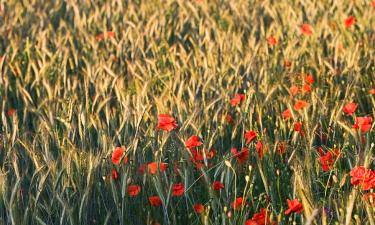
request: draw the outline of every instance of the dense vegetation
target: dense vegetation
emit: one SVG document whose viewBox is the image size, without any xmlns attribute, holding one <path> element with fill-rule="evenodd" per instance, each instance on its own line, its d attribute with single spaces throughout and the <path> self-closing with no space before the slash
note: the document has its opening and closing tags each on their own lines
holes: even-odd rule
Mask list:
<svg viewBox="0 0 375 225">
<path fill-rule="evenodd" d="M 375 1 L 305 0 L 278 1 L 274 0 L 56 0 L 0 0 L 0 101 L 1 113 L 0 138 L 0 225 L 59 224 L 119 224 L 123 225 L 162 224 L 226 224 L 230 225 L 295 224 L 375 224 L 375 165 L 374 160 L 375 122 Z"/>
</svg>

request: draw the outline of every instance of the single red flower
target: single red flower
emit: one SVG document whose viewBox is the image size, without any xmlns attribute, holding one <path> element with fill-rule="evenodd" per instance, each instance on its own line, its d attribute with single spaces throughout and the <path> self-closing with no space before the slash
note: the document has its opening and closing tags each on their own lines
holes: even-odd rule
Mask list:
<svg viewBox="0 0 375 225">
<path fill-rule="evenodd" d="M 291 200 L 287 199 L 288 208 L 285 212 L 285 215 L 288 215 L 293 212 L 298 213 L 302 212 L 303 210 L 303 206 L 298 200 L 298 199 Z"/>
<path fill-rule="evenodd" d="M 372 0 L 371 4 L 373 5 L 371 6 L 375 8 L 375 0 Z"/>
<path fill-rule="evenodd" d="M 311 85 L 314 84 L 315 81 L 313 75 L 309 74 L 308 73 L 305 77 L 305 81 L 309 84 Z"/>
<path fill-rule="evenodd" d="M 116 147 L 112 154 L 112 162 L 114 165 L 118 165 L 120 162 L 123 154 L 125 150 L 125 147 L 123 146 L 121 147 Z"/>
<path fill-rule="evenodd" d="M 9 108 L 7 112 L 7 116 L 9 117 L 13 117 L 17 111 L 15 111 L 17 110 L 13 108 Z"/>
<path fill-rule="evenodd" d="M 249 219 L 245 221 L 245 225 L 257 225 L 259 224 L 255 221 L 251 219 Z"/>
<path fill-rule="evenodd" d="M 353 168 L 350 173 L 351 179 L 351 184 L 354 185 L 359 185 L 361 186 L 363 190 L 369 190 L 375 187 L 375 172 L 362 166 L 358 166 L 354 168 Z"/>
<path fill-rule="evenodd" d="M 232 208 L 235 210 L 241 209 L 244 205 L 247 205 L 247 202 L 245 198 L 241 197 L 237 197 L 232 203 Z"/>
<path fill-rule="evenodd" d="M 111 31 L 106 31 L 108 32 L 98 34 L 98 36 L 97 34 L 95 38 L 96 40 L 97 41 L 101 41 L 108 38 L 114 38 L 115 36 L 115 32 Z"/>
<path fill-rule="evenodd" d="M 313 32 L 312 29 L 311 25 L 307 24 L 302 24 L 302 26 L 300 28 L 300 32 L 305 35 L 309 36 L 312 35 Z"/>
<path fill-rule="evenodd" d="M 203 213 L 204 211 L 204 205 L 199 203 L 195 204 L 193 206 L 194 211 L 199 214 Z"/>
<path fill-rule="evenodd" d="M 171 131 L 174 129 L 176 129 L 178 126 L 174 118 L 168 115 L 164 114 L 160 114 L 158 117 L 158 124 L 157 128 L 160 129 L 170 132 Z"/>
<path fill-rule="evenodd" d="M 371 95 L 372 94 L 375 95 L 375 88 L 374 88 L 369 91 Z M 375 0 L 374 0 L 374 1 L 375 1 Z"/>
<path fill-rule="evenodd" d="M 267 209 L 263 208 L 261 208 L 260 212 L 254 214 L 253 217 L 245 222 L 245 225 L 269 225 L 274 223 L 272 222 L 271 222 L 269 217 L 270 213 Z"/>
<path fill-rule="evenodd" d="M 190 151 L 192 155 L 190 158 L 191 161 L 195 166 L 198 169 L 202 168 L 204 165 L 204 158 L 209 159 L 213 158 L 215 154 L 215 150 L 206 150 L 202 151 L 194 149 L 190 150 Z"/>
<path fill-rule="evenodd" d="M 303 92 L 310 92 L 312 88 L 311 87 L 310 85 L 306 84 L 304 84 L 302 88 Z"/>
<path fill-rule="evenodd" d="M 172 188 L 172 196 L 179 196 L 183 195 L 185 190 L 184 189 L 184 184 L 180 183 L 176 183 L 178 184 L 174 184 Z"/>
<path fill-rule="evenodd" d="M 129 185 L 128 188 L 128 195 L 132 197 L 136 196 L 140 193 L 141 189 L 142 188 L 138 185 Z"/>
<path fill-rule="evenodd" d="M 185 143 L 186 148 L 190 149 L 194 149 L 193 148 L 201 146 L 203 144 L 200 140 L 198 136 L 194 135 L 190 137 Z"/>
<path fill-rule="evenodd" d="M 375 187 L 375 172 L 362 166 L 356 166 L 350 172 L 351 180 L 350 178 L 350 183 L 353 185 L 359 185 L 361 186 L 363 190 L 369 190 Z"/>
<path fill-rule="evenodd" d="M 147 166 L 149 173 L 154 174 L 156 174 L 158 170 L 158 167 L 159 167 L 160 171 L 160 172 L 164 172 L 167 168 L 167 164 L 165 163 L 160 163 L 159 166 L 158 166 L 158 163 L 156 162 L 152 162 L 147 165 Z"/>
<path fill-rule="evenodd" d="M 245 147 L 246 148 L 243 148 L 239 153 L 236 148 L 232 148 L 231 151 L 232 155 L 236 157 L 237 160 L 241 163 L 242 163 L 246 162 L 249 156 L 249 149 Z"/>
<path fill-rule="evenodd" d="M 287 59 L 285 59 L 284 62 L 284 67 L 288 69 L 291 68 L 292 64 L 292 62 Z"/>
<path fill-rule="evenodd" d="M 297 111 L 306 107 L 308 104 L 306 101 L 301 100 L 297 100 L 297 101 L 294 106 L 294 109 Z"/>
<path fill-rule="evenodd" d="M 302 130 L 302 123 L 297 121 L 297 122 L 294 123 L 294 131 L 299 132 L 303 131 Z"/>
<path fill-rule="evenodd" d="M 286 110 L 282 112 L 282 118 L 285 120 L 287 120 L 293 117 L 292 113 L 290 109 L 286 109 Z"/>
<path fill-rule="evenodd" d="M 326 172 L 330 170 L 334 163 L 334 160 L 332 155 L 329 151 L 324 154 L 324 152 L 321 153 L 319 159 L 319 161 L 322 167 L 322 170 Z"/>
<path fill-rule="evenodd" d="M 273 36 L 269 36 L 267 39 L 267 43 L 272 46 L 274 46 L 278 44 L 278 39 L 277 38 Z"/>
<path fill-rule="evenodd" d="M 344 23 L 346 28 L 350 28 L 351 26 L 355 24 L 355 17 L 353 16 L 349 16 L 349 17 L 345 19 Z"/>
<path fill-rule="evenodd" d="M 235 97 L 230 100 L 230 102 L 232 106 L 236 106 L 238 105 L 245 100 L 245 95 L 243 94 L 236 94 Z"/>
<path fill-rule="evenodd" d="M 152 206 L 158 206 L 162 205 L 162 201 L 159 196 L 151 196 L 148 198 L 151 205 Z"/>
<path fill-rule="evenodd" d="M 297 93 L 298 95 L 299 90 L 300 89 L 296 86 L 291 86 L 289 90 L 292 96 L 296 95 Z"/>
<path fill-rule="evenodd" d="M 212 189 L 215 190 L 219 190 L 224 188 L 224 184 L 222 182 L 218 181 L 214 181 L 212 184 Z"/>
<path fill-rule="evenodd" d="M 367 132 L 371 129 L 372 123 L 372 118 L 370 117 L 356 117 L 355 119 L 355 123 L 352 127 L 352 128 L 357 129 L 361 129 L 362 133 L 366 133 Z"/>
<path fill-rule="evenodd" d="M 248 144 L 252 141 L 256 139 L 257 135 L 258 134 L 254 131 L 250 131 L 252 130 L 245 132 L 244 137 L 246 141 L 246 144 Z"/>
<path fill-rule="evenodd" d="M 113 180 L 117 180 L 118 178 L 118 173 L 116 169 L 112 169 L 111 174 L 112 174 L 112 178 Z"/>
<path fill-rule="evenodd" d="M 344 113 L 351 116 L 356 110 L 358 106 L 358 104 L 354 103 L 349 103 L 345 105 L 342 110 Z"/>
<path fill-rule="evenodd" d="M 375 188 L 375 171 L 369 170 L 369 172 L 364 174 L 363 181 L 361 184 L 362 189 L 366 191 L 367 190 L 369 190 Z"/>
<path fill-rule="evenodd" d="M 256 145 L 256 151 L 258 154 L 260 159 L 262 159 L 263 155 L 263 151 L 264 151 L 262 142 L 260 141 L 258 141 Z"/>
<path fill-rule="evenodd" d="M 351 183 L 352 185 L 356 185 L 360 184 L 363 179 L 364 176 L 367 172 L 368 174 L 368 169 L 362 166 L 357 166 L 353 168 L 350 173 L 351 179 Z"/>
</svg>

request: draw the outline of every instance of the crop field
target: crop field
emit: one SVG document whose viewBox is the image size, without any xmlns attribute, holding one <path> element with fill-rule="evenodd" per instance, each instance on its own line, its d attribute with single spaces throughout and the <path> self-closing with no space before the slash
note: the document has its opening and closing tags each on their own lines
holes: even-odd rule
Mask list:
<svg viewBox="0 0 375 225">
<path fill-rule="evenodd" d="M 0 0 L 0 225 L 269 225 L 375 225 L 375 0 L 33 0 Z"/>
</svg>

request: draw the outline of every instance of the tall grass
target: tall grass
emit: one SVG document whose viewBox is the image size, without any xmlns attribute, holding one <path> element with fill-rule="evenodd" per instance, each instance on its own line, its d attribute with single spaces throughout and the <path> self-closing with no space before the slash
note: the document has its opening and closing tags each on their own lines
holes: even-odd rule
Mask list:
<svg viewBox="0 0 375 225">
<path fill-rule="evenodd" d="M 363 201 L 363 190 L 350 184 L 349 172 L 358 164 L 374 168 L 374 128 L 364 135 L 352 128 L 356 116 L 370 116 L 375 119 L 375 95 L 369 92 L 375 85 L 375 10 L 370 1 L 352 1 L 330 0 L 323 1 L 225 0 L 196 1 L 178 0 L 118 0 L 108 1 L 70 0 L 64 1 L 32 0 L 28 1 L 0 0 L 0 105 L 1 109 L 0 164 L 0 224 L 176 224 L 243 224 L 263 207 L 268 209 L 271 219 L 279 224 L 374 224 L 374 203 Z M 203 143 L 202 148 L 217 152 L 211 160 L 204 156 L 204 165 L 199 170 L 190 162 L 191 155 L 183 143 L 192 135 L 199 135 Z M 327 151 L 338 148 L 342 155 L 327 172 L 320 166 L 318 146 Z M 169 132 L 156 129 L 158 114 L 168 114 L 177 119 L 178 129 Z M 262 159 L 255 152 L 255 142 L 246 145 L 243 135 L 248 130 L 256 131 L 266 151 Z M 154 174 L 139 172 L 139 166 L 155 161 L 168 163 L 167 171 Z M 305 74 L 312 74 L 315 80 L 311 91 L 292 96 L 288 88 L 303 85 Z M 119 146 L 125 146 L 128 163 L 117 166 L 111 163 L 112 151 Z M 287 199 L 297 199 L 303 204 L 303 213 L 286 216 Z M 234 147 L 240 150 L 245 146 L 250 147 L 250 159 L 240 164 L 229 150 Z M 342 108 L 348 102 L 359 103 L 354 116 L 343 115 Z M 171 195 L 175 183 L 185 184 L 184 196 L 176 197 Z M 237 93 L 246 94 L 246 101 L 237 106 L 231 106 L 230 101 Z M 127 187 L 131 184 L 141 185 L 141 193 L 135 197 L 128 196 Z M 232 208 L 233 199 L 243 196 L 249 201 L 238 210 Z M 311 36 L 301 34 L 300 25 L 310 23 L 314 30 Z M 152 207 L 147 198 L 158 194 L 163 204 L 159 207 Z M 292 108 L 298 98 L 308 102 L 308 107 L 298 111 Z M 351 28 L 345 28 L 344 20 L 351 15 L 355 16 L 356 22 Z M 226 187 L 218 192 L 211 189 L 213 181 L 221 181 Z M 294 119 L 284 120 L 281 116 L 285 109 L 292 109 Z M 294 121 L 302 122 L 303 136 L 293 130 Z M 204 203 L 204 212 L 198 215 L 192 207 L 197 203 Z M 271 35 L 278 39 L 277 45 L 271 46 L 266 41 Z M 277 154 L 280 143 L 285 143 L 286 153 Z M 118 171 L 118 180 L 111 177 L 112 168 Z M 227 114 L 234 118 L 233 124 L 226 121 Z"/>
</svg>

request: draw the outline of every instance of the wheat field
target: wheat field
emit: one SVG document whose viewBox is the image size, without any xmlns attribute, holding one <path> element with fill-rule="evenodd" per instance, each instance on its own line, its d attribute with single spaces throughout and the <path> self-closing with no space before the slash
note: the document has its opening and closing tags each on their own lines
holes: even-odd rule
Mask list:
<svg viewBox="0 0 375 225">
<path fill-rule="evenodd" d="M 223 225 L 316 224 L 375 225 L 375 128 L 375 0 L 110 0 L 0 0 L 0 225 L 110 224 L 123 225 L 162 225 L 219 224 Z"/>
</svg>

